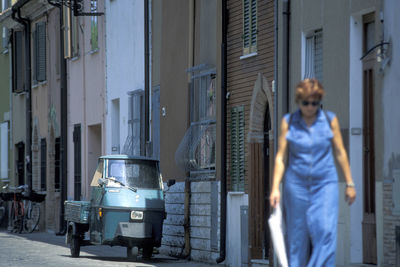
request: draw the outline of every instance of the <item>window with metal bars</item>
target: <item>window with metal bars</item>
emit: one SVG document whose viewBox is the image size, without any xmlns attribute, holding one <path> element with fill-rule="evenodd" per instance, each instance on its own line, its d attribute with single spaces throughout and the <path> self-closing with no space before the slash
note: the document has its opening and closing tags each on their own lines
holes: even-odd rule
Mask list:
<svg viewBox="0 0 400 267">
<path fill-rule="evenodd" d="M 243 55 L 253 53 L 257 51 L 257 35 L 258 31 L 257 26 L 257 0 L 243 0 L 243 37 L 242 35 L 243 41 Z"/>
<path fill-rule="evenodd" d="M 244 111 L 244 106 L 238 106 L 231 109 L 231 144 L 231 186 L 233 191 L 244 191 L 245 160 L 245 134 Z"/>
<path fill-rule="evenodd" d="M 305 58 L 304 74 L 304 78 L 315 78 L 322 82 L 323 78 L 323 33 L 322 29 L 315 30 L 313 34 L 306 37 Z"/>
<path fill-rule="evenodd" d="M 140 155 L 144 156 L 145 152 L 144 147 L 145 147 L 144 128 L 144 90 L 140 89 L 128 93 L 128 136 L 126 142 L 125 141 L 123 152 L 132 155 Z"/>
<path fill-rule="evenodd" d="M 40 185 L 41 191 L 46 191 L 46 187 L 47 183 L 46 182 L 47 176 L 46 171 L 47 173 L 47 148 L 46 139 L 44 138 L 42 138 L 40 144 L 40 150 L 41 162 L 40 167 L 41 187 Z"/>
</svg>

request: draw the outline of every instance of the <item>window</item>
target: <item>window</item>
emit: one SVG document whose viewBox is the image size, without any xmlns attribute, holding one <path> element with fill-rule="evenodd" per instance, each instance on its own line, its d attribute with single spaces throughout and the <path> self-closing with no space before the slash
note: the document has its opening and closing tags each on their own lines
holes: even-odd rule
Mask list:
<svg viewBox="0 0 400 267">
<path fill-rule="evenodd" d="M 244 191 L 245 153 L 245 141 L 244 143 L 245 135 L 244 110 L 244 106 L 240 106 L 231 108 L 231 175 L 232 191 Z"/>
<path fill-rule="evenodd" d="M 80 56 L 79 55 L 79 17 L 75 16 L 74 15 L 73 17 L 71 13 L 71 53 L 72 58 Z"/>
<path fill-rule="evenodd" d="M 94 51 L 98 49 L 98 17 L 96 16 L 91 16 L 91 50 Z M 97 0 L 91 0 L 91 12 L 95 13 L 96 11 L 97 13 Z"/>
<path fill-rule="evenodd" d="M 24 38 L 23 33 L 22 31 L 15 31 L 13 35 L 13 43 L 12 55 L 13 53 L 12 59 L 13 67 L 12 65 L 13 85 L 13 92 L 18 93 L 20 93 L 24 91 L 25 83 L 25 72 L 24 47 L 23 42 Z"/>
<path fill-rule="evenodd" d="M 246 55 L 257 51 L 257 32 L 258 34 L 257 25 L 257 0 L 243 0 L 243 54 Z"/>
<path fill-rule="evenodd" d="M 144 90 L 140 89 L 129 93 L 128 102 L 128 136 L 124 146 L 124 153 L 135 155 L 144 155 L 144 148 L 145 144 L 144 139 Z"/>
<path fill-rule="evenodd" d="M 41 185 L 40 187 L 42 191 L 46 191 L 46 179 L 47 175 L 46 174 L 47 170 L 46 165 L 47 167 L 47 148 L 46 139 L 44 138 L 42 138 L 40 144 L 41 161 L 40 168 Z"/>
<path fill-rule="evenodd" d="M 60 190 L 60 152 L 60 137 L 59 137 L 55 139 L 55 159 L 54 163 L 55 173 L 54 179 L 55 190 L 58 191 Z"/>
<path fill-rule="evenodd" d="M 33 85 L 38 81 L 46 81 L 46 22 L 40 22 L 36 24 L 35 31 L 32 33 L 33 37 L 33 69 L 32 73 Z"/>
<path fill-rule="evenodd" d="M 305 51 L 305 64 L 304 68 L 305 70 L 304 74 L 304 78 L 315 78 L 322 82 L 323 76 L 323 41 L 322 36 L 323 38 L 322 30 L 315 30 L 314 33 L 306 38 Z"/>
<path fill-rule="evenodd" d="M 3 27 L 2 30 L 2 51 L 3 53 L 7 53 L 8 51 L 9 32 L 7 28 L 5 27 Z"/>
<path fill-rule="evenodd" d="M 79 124 L 75 124 L 74 127 L 73 135 L 74 151 L 74 200 L 80 200 L 81 198 L 81 125 Z"/>
<path fill-rule="evenodd" d="M 175 154 L 175 160 L 178 166 L 190 173 L 191 178 L 213 178 L 215 175 L 216 146 L 215 148 L 216 138 L 216 74 L 214 66 L 203 64 L 191 68 L 187 71 L 192 73 L 190 91 L 190 126 L 179 146 Z"/>
<path fill-rule="evenodd" d="M 0 123 L 0 180 L 7 180 L 8 178 L 8 122 L 2 122 L 4 123 Z"/>
</svg>

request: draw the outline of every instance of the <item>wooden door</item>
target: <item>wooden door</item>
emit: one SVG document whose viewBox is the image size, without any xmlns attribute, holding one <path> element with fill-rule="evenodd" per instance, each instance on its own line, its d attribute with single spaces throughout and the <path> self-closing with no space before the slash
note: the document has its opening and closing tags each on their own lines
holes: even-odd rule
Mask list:
<svg viewBox="0 0 400 267">
<path fill-rule="evenodd" d="M 363 201 L 363 219 L 362 224 L 363 246 L 363 262 L 370 264 L 377 264 L 376 221 L 375 188 L 375 162 L 374 139 L 374 75 L 375 53 L 371 53 L 363 59 L 363 144 L 363 192 L 364 196 Z M 373 44 L 375 23 L 374 22 L 374 14 L 372 13 L 363 17 L 364 25 L 364 51 L 367 52 Z"/>
</svg>

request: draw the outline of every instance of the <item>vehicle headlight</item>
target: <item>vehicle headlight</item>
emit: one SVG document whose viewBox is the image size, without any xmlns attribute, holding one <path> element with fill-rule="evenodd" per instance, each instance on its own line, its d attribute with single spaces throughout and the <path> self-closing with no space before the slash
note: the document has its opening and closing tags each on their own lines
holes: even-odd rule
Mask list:
<svg viewBox="0 0 400 267">
<path fill-rule="evenodd" d="M 131 211 L 131 215 L 130 216 L 132 220 L 142 220 L 143 218 L 143 211 Z"/>
</svg>

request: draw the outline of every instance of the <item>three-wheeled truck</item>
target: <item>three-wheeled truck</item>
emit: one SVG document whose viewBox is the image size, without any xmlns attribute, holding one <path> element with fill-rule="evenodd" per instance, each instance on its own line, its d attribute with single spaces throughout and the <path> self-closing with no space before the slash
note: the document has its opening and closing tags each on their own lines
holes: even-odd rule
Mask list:
<svg viewBox="0 0 400 267">
<path fill-rule="evenodd" d="M 70 245 L 71 257 L 78 257 L 80 253 L 80 247 L 87 245 L 98 245 L 123 246 L 127 248 L 127 258 L 136 259 L 139 249 L 142 249 L 142 258 L 152 257 L 153 247 L 161 247 L 162 227 L 165 216 L 165 210 L 163 186 L 158 161 L 140 157 L 133 157 L 125 155 L 110 155 L 100 157 L 91 184 L 91 201 L 75 201 L 69 200 L 65 201 L 65 219 L 67 223 L 66 243 Z"/>
</svg>

